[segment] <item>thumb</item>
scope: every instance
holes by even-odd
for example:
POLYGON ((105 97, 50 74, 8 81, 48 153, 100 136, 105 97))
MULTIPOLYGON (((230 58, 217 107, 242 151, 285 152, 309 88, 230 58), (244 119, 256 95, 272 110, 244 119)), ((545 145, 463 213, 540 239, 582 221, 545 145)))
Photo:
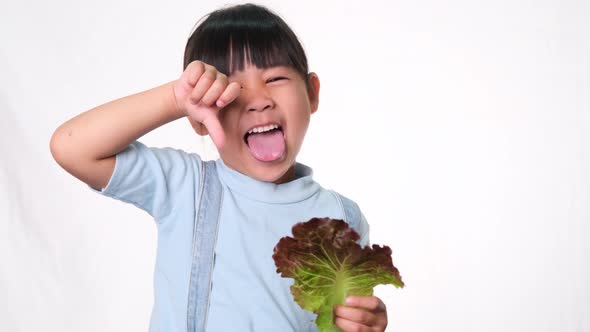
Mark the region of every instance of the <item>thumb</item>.
POLYGON ((218 149, 222 148, 224 146, 226 138, 225 133, 223 129, 215 111, 210 109, 205 112, 207 113, 203 118, 202 124, 203 123, 207 129, 212 140, 218 149))

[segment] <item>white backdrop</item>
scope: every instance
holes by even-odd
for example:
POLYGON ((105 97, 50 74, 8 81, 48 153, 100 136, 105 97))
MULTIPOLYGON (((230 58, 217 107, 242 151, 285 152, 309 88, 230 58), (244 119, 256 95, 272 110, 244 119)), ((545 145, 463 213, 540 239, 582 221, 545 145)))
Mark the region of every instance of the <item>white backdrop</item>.
MULTIPOLYGON (((284 17, 299 36, 307 52, 311 68, 321 79, 320 108, 314 115, 299 160, 313 167, 317 181, 358 201, 371 225, 371 243, 389 245, 407 287, 378 286, 375 293, 388 305, 389 331, 503 331, 507 332, 590 331, 590 2, 569 0, 525 1, 412 0, 375 2, 261 1, 284 17)), ((98 2, 28 0, 19 2, 3 0, 0 6, 0 331, 146 331, 153 302, 152 277, 156 245, 156 227, 149 215, 131 205, 100 196, 60 168, 50 155, 49 141, 54 129, 71 117, 110 100, 154 87, 180 76, 184 44, 198 18, 222 5, 223 1, 184 1, 106 0, 98 2)), ((147 134, 139 140, 151 146, 171 146, 200 153, 206 159, 217 158, 211 140, 198 138, 184 118, 147 134)))

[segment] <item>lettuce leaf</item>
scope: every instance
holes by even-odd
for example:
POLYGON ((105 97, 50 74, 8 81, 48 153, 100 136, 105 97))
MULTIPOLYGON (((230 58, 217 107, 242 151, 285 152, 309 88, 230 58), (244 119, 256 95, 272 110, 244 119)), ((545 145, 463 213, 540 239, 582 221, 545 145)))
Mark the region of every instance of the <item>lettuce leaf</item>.
POLYGON ((357 242, 360 238, 359 234, 342 220, 326 218, 314 218, 306 222, 297 223, 292 229, 293 237, 282 237, 274 248, 273 259, 277 268, 276 272, 282 277, 295 279, 291 291, 295 301, 305 310, 312 311, 318 315, 315 323, 321 332, 341 331, 333 322, 333 305, 343 305, 347 296, 372 296, 374 287, 379 284, 392 284, 399 289, 404 287, 399 271, 393 264, 391 256, 392 250, 387 246, 372 245, 362 248, 357 242))

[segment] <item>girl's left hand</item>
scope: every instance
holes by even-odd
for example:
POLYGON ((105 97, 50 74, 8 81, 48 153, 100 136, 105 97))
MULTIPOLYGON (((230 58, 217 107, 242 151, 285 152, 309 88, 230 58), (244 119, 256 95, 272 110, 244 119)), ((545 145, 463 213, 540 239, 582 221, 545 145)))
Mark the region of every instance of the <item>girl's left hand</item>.
POLYGON ((338 305, 334 306, 334 323, 345 332, 384 332, 388 322, 386 308, 385 304, 378 298, 374 296, 347 296, 346 306, 338 305))

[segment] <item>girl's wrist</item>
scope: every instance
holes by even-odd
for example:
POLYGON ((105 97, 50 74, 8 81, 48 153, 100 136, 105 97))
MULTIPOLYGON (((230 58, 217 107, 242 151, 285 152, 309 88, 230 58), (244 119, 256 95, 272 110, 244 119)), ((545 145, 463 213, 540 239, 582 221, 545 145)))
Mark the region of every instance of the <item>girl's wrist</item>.
POLYGON ((177 80, 174 80, 165 85, 168 87, 169 94, 168 103, 169 107, 168 108, 173 115, 175 120, 186 116, 185 112, 181 109, 181 107, 178 103, 175 92, 175 85, 177 84, 177 80))

